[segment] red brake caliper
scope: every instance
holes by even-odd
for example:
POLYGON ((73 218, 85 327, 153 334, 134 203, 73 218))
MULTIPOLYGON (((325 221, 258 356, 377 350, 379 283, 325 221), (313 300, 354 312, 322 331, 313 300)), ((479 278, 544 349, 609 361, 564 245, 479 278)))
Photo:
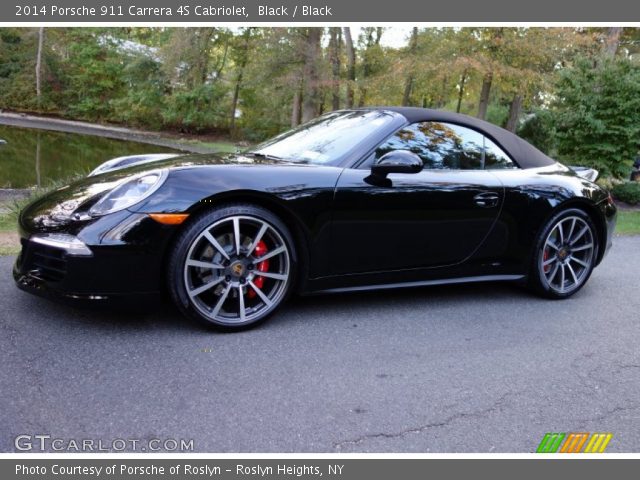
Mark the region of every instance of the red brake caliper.
MULTIPOLYGON (((268 249, 265 243, 261 239, 256 246, 254 251, 254 255, 259 258, 267 253, 268 249)), ((267 272, 269 268, 269 260, 267 259, 257 264, 256 269, 261 272, 267 272)), ((253 280, 254 285, 258 288, 261 289, 263 286, 265 279, 263 276, 256 275, 253 280)), ((248 298, 253 298, 258 294, 252 289, 248 287, 247 292, 248 298)))
MULTIPOLYGON (((545 262, 548 260, 549 256, 549 249, 547 248, 546 247, 543 253, 543 262, 545 262)), ((550 271, 551 267, 551 265, 546 265, 543 267, 544 273, 548 273, 550 271)))

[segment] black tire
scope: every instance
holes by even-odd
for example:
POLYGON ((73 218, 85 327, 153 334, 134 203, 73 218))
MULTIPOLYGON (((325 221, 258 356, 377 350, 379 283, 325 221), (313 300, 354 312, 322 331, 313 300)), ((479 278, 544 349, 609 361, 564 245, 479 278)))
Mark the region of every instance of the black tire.
POLYGON ((168 288, 172 299, 180 311, 188 317, 205 325, 221 331, 237 331, 255 327, 269 318, 289 295, 295 280, 296 258, 294 242, 286 225, 276 216, 266 209, 250 204, 228 204, 205 212, 191 219, 176 239, 170 253, 167 274, 168 288))
POLYGON ((560 212, 553 216, 545 225, 537 237, 534 247, 528 281, 528 287, 537 294, 546 298, 557 299, 567 298, 579 291, 587 282, 594 269, 599 248, 599 241, 596 228, 590 216, 581 209, 571 208, 560 212), (551 244, 557 245, 557 249, 553 248, 551 244), (575 237, 584 231, 580 237, 575 237), (573 246, 570 242, 574 239, 573 246))

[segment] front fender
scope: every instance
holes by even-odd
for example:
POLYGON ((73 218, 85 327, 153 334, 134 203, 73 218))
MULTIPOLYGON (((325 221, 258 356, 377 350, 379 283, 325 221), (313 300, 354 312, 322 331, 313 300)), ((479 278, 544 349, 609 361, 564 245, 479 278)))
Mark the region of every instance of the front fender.
POLYGON ((309 253, 309 273, 311 277, 325 274, 326 260, 330 246, 332 211, 335 186, 342 169, 337 167, 317 167, 290 165, 247 166, 232 165, 201 166, 171 170, 165 184, 146 201, 131 208, 138 213, 187 213, 194 216, 205 210, 232 203, 251 203, 264 207, 280 217, 294 233, 299 229, 301 250, 309 253))

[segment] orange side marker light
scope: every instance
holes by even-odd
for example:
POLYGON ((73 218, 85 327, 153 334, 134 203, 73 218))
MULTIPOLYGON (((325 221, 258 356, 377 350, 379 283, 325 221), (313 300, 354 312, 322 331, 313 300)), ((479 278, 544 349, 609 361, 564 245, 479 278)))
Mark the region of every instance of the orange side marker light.
POLYGON ((166 225, 178 225, 184 222, 188 218, 189 214, 181 213, 163 214, 165 213, 156 213, 148 215, 157 222, 166 225))

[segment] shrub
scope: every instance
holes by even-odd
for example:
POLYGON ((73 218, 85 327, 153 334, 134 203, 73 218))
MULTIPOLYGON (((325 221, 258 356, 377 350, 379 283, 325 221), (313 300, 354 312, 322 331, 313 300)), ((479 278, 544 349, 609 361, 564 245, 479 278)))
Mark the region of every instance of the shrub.
POLYGON ((227 104, 224 100, 225 90, 224 86, 217 84, 211 85, 206 84, 187 90, 178 90, 166 98, 162 114, 163 123, 166 127, 178 129, 187 133, 198 133, 214 131, 226 118, 228 110, 227 104))
POLYGON ((539 109, 528 115, 518 128, 517 133, 520 137, 526 140, 543 152, 549 155, 553 155, 555 134, 553 123, 553 118, 552 113, 548 110, 539 109))
POLYGON ((627 181, 614 186, 611 191, 612 195, 617 199, 626 203, 630 204, 635 205, 640 203, 640 182, 627 181))
POLYGON ((561 71, 557 89, 555 105, 555 123, 558 152, 566 163, 596 168, 604 175, 612 175, 619 178, 626 176, 632 160, 640 147, 640 65, 628 59, 598 59, 596 63, 591 59, 582 59, 572 67, 561 71))

